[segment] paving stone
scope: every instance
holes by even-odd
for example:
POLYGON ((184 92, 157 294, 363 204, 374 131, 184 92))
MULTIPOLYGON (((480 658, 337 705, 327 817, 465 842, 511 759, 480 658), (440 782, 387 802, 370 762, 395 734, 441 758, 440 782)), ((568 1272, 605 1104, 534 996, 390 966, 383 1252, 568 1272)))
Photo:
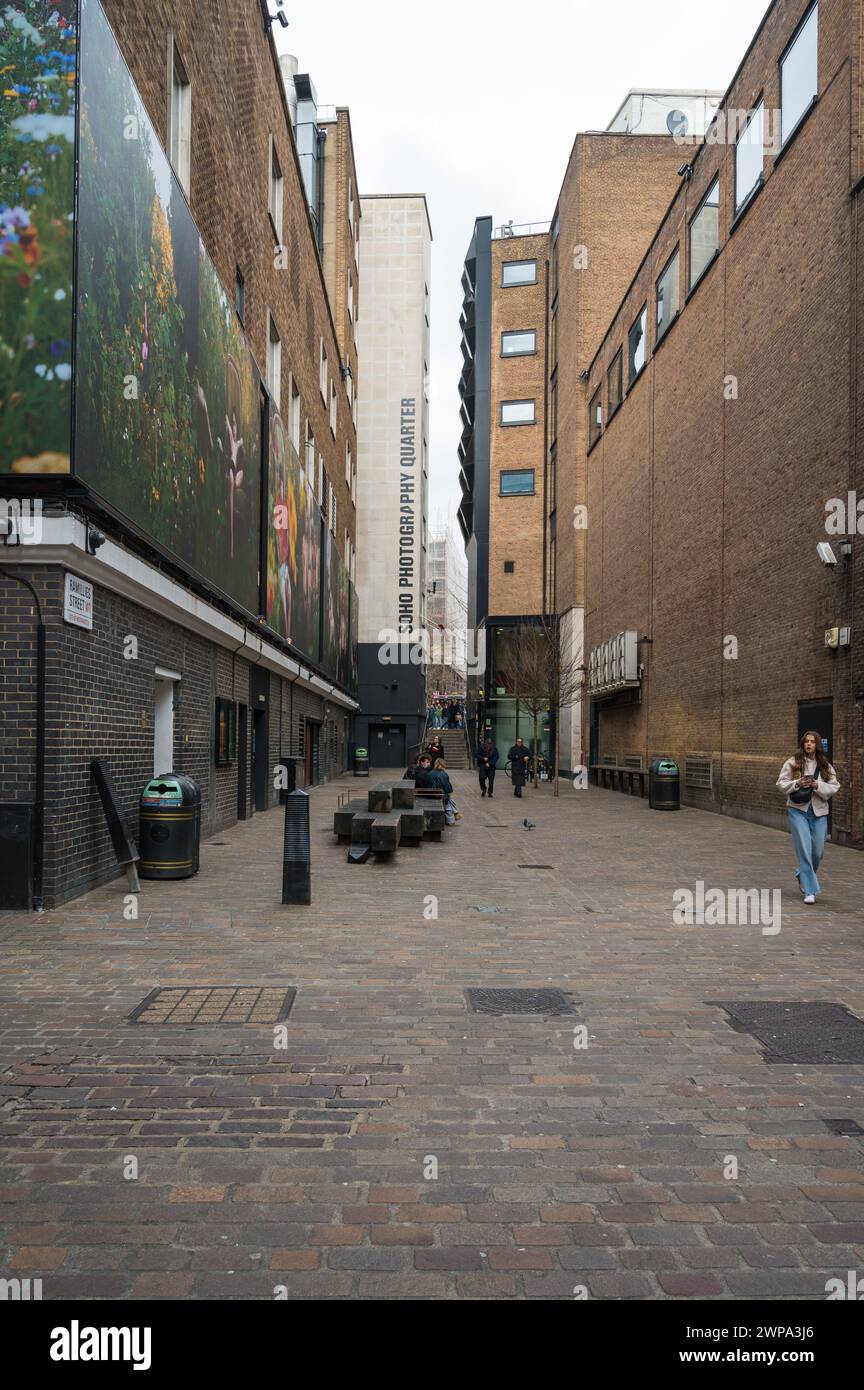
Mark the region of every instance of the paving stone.
POLYGON ((342 780, 313 791, 313 901, 292 938, 287 975, 279 870, 283 817, 276 809, 220 833, 220 859, 192 881, 151 883, 132 952, 115 882, 42 917, 5 914, 3 1008, 0 1012, 0 1139, 4 1156, 0 1240, 8 1265, 51 1273, 51 1298, 272 1299, 277 1285, 292 1299, 568 1299, 577 1283, 606 1299, 822 1299, 827 1276, 864 1265, 864 1136, 831 1134, 824 1117, 859 1117, 864 1107, 864 1068, 767 1065, 751 1039, 734 1031, 708 999, 825 1000, 861 1014, 860 973, 864 887, 857 853, 828 844, 820 912, 783 925, 788 949, 767 951, 759 935, 699 932, 685 956, 667 918, 674 890, 699 879, 727 886, 787 883, 789 842, 782 833, 685 808, 673 818, 653 816, 639 799, 593 790, 582 798, 527 788, 537 859, 557 865, 541 896, 519 865, 525 852, 518 822, 497 832, 492 857, 474 775, 455 773, 463 820, 449 837, 383 869, 394 909, 382 920, 380 875, 358 876, 328 832, 342 780), (272 1029, 198 1024, 183 1031, 128 1025, 130 1011, 154 988, 235 987, 240 980, 297 988, 287 1051, 274 1051, 272 1029), (464 988, 562 989, 589 1024, 589 1047, 579 1055, 567 1018, 467 1015, 464 988), (474 913, 485 865, 503 914, 474 913), (440 919, 417 931, 424 895, 438 893, 440 919), (139 1182, 122 1178, 128 1154, 140 1160, 139 1182), (730 1153, 742 1166, 735 1184, 722 1176, 730 1153))

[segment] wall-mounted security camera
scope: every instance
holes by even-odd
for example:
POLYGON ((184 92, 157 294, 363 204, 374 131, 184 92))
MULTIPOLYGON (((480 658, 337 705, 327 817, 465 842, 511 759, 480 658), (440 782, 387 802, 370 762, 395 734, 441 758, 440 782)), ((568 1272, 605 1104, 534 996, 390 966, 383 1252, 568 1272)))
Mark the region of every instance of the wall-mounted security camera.
POLYGON ((830 568, 836 567, 838 561, 830 544, 826 542, 817 543, 817 553, 822 564, 830 568))
POLYGON ((86 539, 86 549, 88 554, 93 555, 106 543, 106 537, 101 531, 88 527, 86 539))

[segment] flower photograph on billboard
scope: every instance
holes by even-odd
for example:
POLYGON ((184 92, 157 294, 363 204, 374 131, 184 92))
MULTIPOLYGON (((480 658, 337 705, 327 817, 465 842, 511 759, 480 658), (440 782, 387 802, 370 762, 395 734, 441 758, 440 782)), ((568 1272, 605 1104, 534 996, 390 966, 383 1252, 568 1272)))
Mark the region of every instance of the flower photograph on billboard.
POLYGON ((68 473, 70 465, 72 355, 76 67, 77 63, 76 0, 16 0, 15 5, 0 5, 0 474, 68 473))
POLYGON ((281 416, 275 411, 270 417, 269 496, 267 547, 267 593, 266 616, 268 624, 308 660, 317 663, 319 654, 320 604, 321 511, 301 467, 281 416))
POLYGON ((260 520, 261 380, 231 301, 207 255, 181 187, 162 148, 98 0, 83 0, 78 241, 75 473, 106 502, 214 586, 257 614, 260 520))

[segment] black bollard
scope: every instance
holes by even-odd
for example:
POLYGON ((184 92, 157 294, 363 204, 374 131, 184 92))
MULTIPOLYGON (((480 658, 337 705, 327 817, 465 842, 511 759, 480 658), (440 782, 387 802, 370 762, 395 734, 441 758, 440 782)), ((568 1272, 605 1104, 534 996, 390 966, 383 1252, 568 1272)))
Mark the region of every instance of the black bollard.
POLYGON ((311 905, 311 861, 309 815, 309 799, 306 791, 298 790, 285 795, 285 818, 283 856, 282 904, 311 905))

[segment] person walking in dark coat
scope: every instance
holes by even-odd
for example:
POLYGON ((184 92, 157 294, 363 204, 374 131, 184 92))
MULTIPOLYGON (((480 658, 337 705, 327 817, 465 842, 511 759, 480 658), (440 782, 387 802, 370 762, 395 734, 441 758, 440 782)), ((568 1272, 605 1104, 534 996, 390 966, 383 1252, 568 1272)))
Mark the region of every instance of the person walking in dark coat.
POLYGON ((527 766, 530 756, 529 750, 525 746, 521 737, 516 739, 514 746, 509 750, 508 757, 511 763, 511 776, 515 796, 521 798, 527 775, 527 766))
POLYGON ((430 762, 433 766, 437 759, 444 757, 444 750, 440 738, 436 735, 426 748, 425 752, 429 756, 430 762))
POLYGON ((487 738, 477 755, 477 760, 481 793, 484 798, 488 794, 491 800, 494 793, 494 786, 496 767, 499 760, 499 754, 491 739, 487 738))

